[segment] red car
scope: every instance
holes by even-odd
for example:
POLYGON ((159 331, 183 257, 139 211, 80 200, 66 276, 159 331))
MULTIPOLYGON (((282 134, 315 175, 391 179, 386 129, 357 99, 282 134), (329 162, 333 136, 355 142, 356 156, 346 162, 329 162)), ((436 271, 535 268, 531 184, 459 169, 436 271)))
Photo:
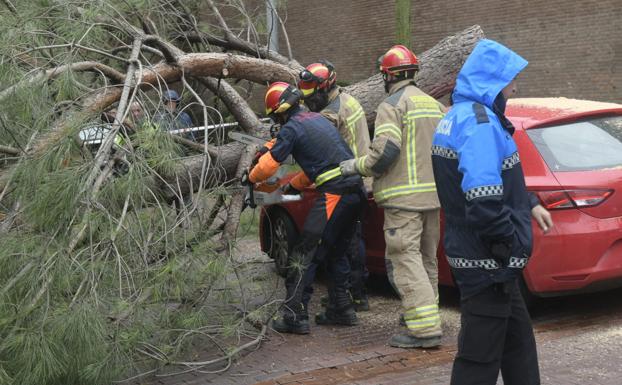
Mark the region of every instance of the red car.
MULTIPOLYGON (((555 226, 545 235, 533 222, 534 244, 532 257, 523 274, 526 287, 532 294, 539 296, 553 296, 575 292, 594 291, 622 285, 622 105, 562 98, 510 99, 506 113, 517 129, 513 137, 518 147, 528 189, 537 194, 543 206, 550 210, 555 226)), ((316 195, 313 187, 304 191, 302 201, 265 207, 260 216, 260 239, 262 249, 274 259, 279 272, 283 274, 287 261, 287 255, 296 239, 316 195)), ((368 269, 374 273, 384 273, 383 211, 375 205, 370 193, 370 209, 364 224, 368 269)), ((444 256, 442 238, 438 253, 440 284, 453 285, 450 269, 444 256)))

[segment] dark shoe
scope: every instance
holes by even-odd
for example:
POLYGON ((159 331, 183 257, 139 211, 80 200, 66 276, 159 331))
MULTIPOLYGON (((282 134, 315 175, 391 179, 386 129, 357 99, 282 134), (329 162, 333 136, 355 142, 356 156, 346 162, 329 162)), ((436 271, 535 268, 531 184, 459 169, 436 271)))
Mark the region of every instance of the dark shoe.
POLYGON ((322 307, 327 307, 329 302, 329 297, 327 296, 322 296, 320 299, 320 303, 322 307))
POLYGON ((389 341, 389 345, 393 347, 404 348, 432 348, 437 347, 441 345, 441 336, 425 337, 426 338, 417 337, 407 334, 397 334, 392 337, 389 341))
POLYGON ((280 333, 301 334, 310 334, 310 327, 308 319, 289 320, 288 318, 281 317, 272 321, 272 329, 280 333))
POLYGON ((361 298, 353 299, 354 310, 357 312, 363 312, 368 311, 371 309, 370 308, 367 296, 361 298))
POLYGON ((400 326, 404 326, 405 327, 406 325, 406 323, 403 312, 402 314, 400 314, 399 320, 399 324, 400 326))
POLYGON ((320 313, 315 316, 315 320, 316 324, 321 325, 337 325, 354 326, 358 324, 358 319, 356 313, 352 307, 342 311, 338 311, 332 310, 330 308, 320 313))

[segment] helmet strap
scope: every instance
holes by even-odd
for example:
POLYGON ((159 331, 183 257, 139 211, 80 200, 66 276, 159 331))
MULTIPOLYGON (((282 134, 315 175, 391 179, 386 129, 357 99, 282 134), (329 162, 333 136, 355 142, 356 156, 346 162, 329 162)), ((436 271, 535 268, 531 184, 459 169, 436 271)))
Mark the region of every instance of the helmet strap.
POLYGON ((316 87, 316 91, 311 95, 305 99, 305 103, 310 110, 314 112, 319 112, 325 108, 328 105, 329 99, 328 95, 329 91, 324 89, 317 89, 316 87))
POLYGON ((383 81, 384 79, 384 83, 385 93, 389 93, 391 86, 396 83, 405 80, 410 80, 410 84, 417 86, 416 81, 415 83, 414 77, 417 71, 400 71, 394 75, 390 75, 386 73, 382 73, 383 81))

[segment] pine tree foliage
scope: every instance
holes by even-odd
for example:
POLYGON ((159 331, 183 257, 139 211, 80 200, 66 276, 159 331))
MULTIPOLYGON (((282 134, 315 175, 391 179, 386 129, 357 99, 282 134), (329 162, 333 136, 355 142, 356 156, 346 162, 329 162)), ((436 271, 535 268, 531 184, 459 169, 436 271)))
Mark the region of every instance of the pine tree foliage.
MULTIPOLYGON (((203 160, 206 169, 219 166, 205 154, 183 146, 162 128, 156 113, 162 109, 161 93, 173 84, 147 88, 131 87, 119 140, 101 164, 97 164, 97 146, 84 144, 83 132, 104 127, 99 111, 88 110, 89 98, 103 90, 120 86, 114 71, 125 75, 130 65, 130 51, 138 32, 174 43, 185 52, 222 51, 209 43, 180 39, 185 33, 222 33, 213 13, 199 0, 12 0, 14 11, 0 3, 0 134, 0 144, 17 150, 18 154, 0 154, 0 371, 0 384, 41 385, 105 384, 170 368, 216 370, 226 368, 236 347, 261 337, 261 325, 266 323, 278 303, 270 291, 261 292, 252 302, 249 297, 265 278, 252 276, 252 269, 233 258, 230 250, 221 250, 214 237, 219 230, 219 222, 207 228, 209 212, 221 194, 230 195, 229 187, 204 179, 202 189, 184 193, 169 177, 177 172, 180 159, 192 156, 203 160), (213 364, 192 365, 191 358, 197 346, 206 347, 213 364), (133 120, 129 106, 139 102, 145 117, 133 120), (133 125, 133 133, 123 131, 133 125), (86 183, 95 175, 93 184, 86 183)), ((261 44, 262 30, 251 22, 264 16, 262 7, 256 9, 240 0, 218 3, 234 34, 246 34, 253 43, 261 44)), ((212 95, 194 78, 175 85, 200 124, 223 121, 228 113, 220 106, 220 112, 207 105, 212 95)), ((162 61, 158 44, 144 44, 136 63, 138 71, 146 72, 162 61)), ((222 141, 222 135, 208 138, 209 145, 222 141)))

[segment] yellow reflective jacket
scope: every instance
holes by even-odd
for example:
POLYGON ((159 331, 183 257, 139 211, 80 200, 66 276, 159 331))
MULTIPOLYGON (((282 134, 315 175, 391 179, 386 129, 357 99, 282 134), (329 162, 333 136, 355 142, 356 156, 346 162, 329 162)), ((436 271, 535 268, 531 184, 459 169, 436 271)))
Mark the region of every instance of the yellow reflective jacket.
POLYGON ((393 85, 387 98, 379 105, 375 122, 375 134, 368 154, 357 158, 356 167, 360 174, 367 176, 374 176, 373 191, 376 203, 382 207, 419 211, 423 210, 436 209, 440 207, 435 185, 431 161, 431 145, 436 126, 443 116, 443 106, 433 98, 418 89, 411 80, 404 80, 393 85))
POLYGON ((367 154, 370 144, 370 138, 365 113, 359 102, 352 96, 344 92, 339 88, 335 88, 329 95, 330 102, 320 113, 332 122, 337 128, 341 136, 349 146, 355 158, 367 154))

